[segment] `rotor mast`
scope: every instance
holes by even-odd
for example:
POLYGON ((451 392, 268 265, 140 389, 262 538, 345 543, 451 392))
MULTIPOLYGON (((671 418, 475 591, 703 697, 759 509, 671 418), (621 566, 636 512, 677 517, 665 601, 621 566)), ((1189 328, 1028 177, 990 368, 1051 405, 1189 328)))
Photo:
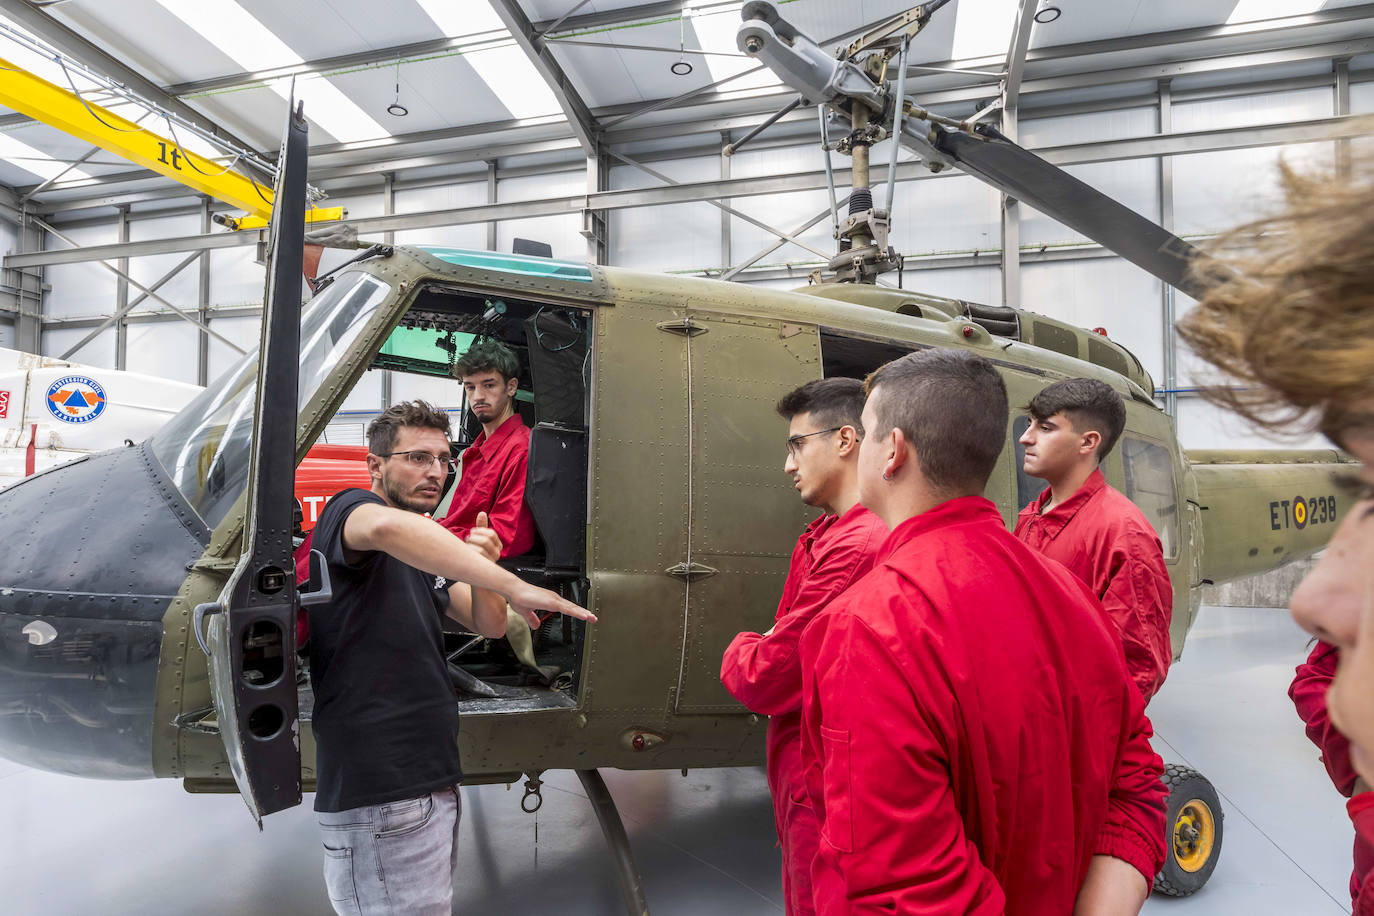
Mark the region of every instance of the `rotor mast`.
MULTIPOLYGON (((900 49, 899 68, 905 70, 907 44, 948 0, 933 0, 887 20, 832 56, 780 16, 768 0, 750 0, 741 11, 743 21, 736 36, 739 50, 764 62, 788 84, 802 93, 802 101, 824 106, 850 122, 850 132, 833 147, 851 158, 851 190, 847 216, 841 221, 836 214, 835 236, 839 252, 825 265, 835 281, 874 284, 880 274, 900 267, 903 258, 889 243, 896 159, 895 150, 890 163, 887 198, 882 208, 875 206, 871 183, 871 147, 886 138, 898 143, 905 101, 902 97, 903 73, 899 73, 895 90, 887 88, 886 71, 895 51, 900 49)), ((830 148, 822 117, 822 142, 828 157, 830 148)), ((819 283, 819 270, 811 279, 819 283)), ((831 179, 831 198, 836 197, 831 179)))

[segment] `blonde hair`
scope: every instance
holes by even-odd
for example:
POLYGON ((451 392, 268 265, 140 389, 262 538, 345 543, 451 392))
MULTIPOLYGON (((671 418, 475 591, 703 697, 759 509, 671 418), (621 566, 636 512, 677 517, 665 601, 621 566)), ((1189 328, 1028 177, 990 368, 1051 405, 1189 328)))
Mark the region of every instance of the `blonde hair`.
POLYGON ((1350 179, 1300 173, 1284 162, 1280 167, 1286 210, 1227 233, 1194 272, 1209 288, 1197 307, 1177 324, 1181 338, 1202 358, 1240 383, 1236 386, 1206 389, 1206 397, 1272 430, 1300 421, 1338 438, 1352 404, 1374 398, 1374 170, 1350 179))

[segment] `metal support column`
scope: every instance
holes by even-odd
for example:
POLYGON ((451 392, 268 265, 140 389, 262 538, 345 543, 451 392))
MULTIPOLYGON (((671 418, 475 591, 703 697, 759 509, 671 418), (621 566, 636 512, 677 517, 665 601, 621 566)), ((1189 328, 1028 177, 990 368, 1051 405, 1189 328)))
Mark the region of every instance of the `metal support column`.
MULTIPOLYGON (((44 279, 44 268, 40 267, 3 270, 4 283, 15 290, 14 348, 26 352, 39 353, 41 348, 42 317, 45 306, 44 279)), ((22 252, 40 251, 44 249, 44 231, 29 218, 26 208, 20 210, 18 228, 18 250, 22 252)))
MULTIPOLYGON (((383 176, 383 213, 389 216, 395 214, 395 174, 387 171, 383 176)), ((384 411, 392 404, 393 383, 392 370, 382 370, 380 401, 380 409, 384 411)), ((395 235, 394 231, 386 231, 383 235, 384 244, 389 246, 394 245, 395 235)))
MULTIPOLYGON (((201 324, 208 328, 210 319, 211 271, 210 251, 202 251, 199 257, 198 289, 197 294, 198 317, 201 324)), ((209 377, 209 335, 207 331, 198 330, 198 358, 197 381, 202 386, 208 385, 209 377)), ((212 228, 209 197, 202 197, 201 202, 201 234, 208 234, 212 228)))
MULTIPOLYGON (((115 357, 115 369, 120 370, 127 370, 127 326, 122 317, 116 322, 115 357)), ((118 276, 116 283, 116 297, 115 312, 119 313, 125 310, 128 303, 129 285, 126 276, 118 276)), ((121 245, 129 242, 129 206, 123 205, 118 208, 118 240, 121 245)), ((129 259, 126 257, 118 259, 116 266, 123 275, 127 275, 129 270, 129 259)))
MULTIPOLYGON (((608 219, 606 211, 585 207, 583 211, 583 225, 580 231, 587 243, 586 260, 590 263, 601 265, 607 264, 609 251, 608 238, 608 219)), ((587 195, 595 195, 607 189, 608 183, 608 173, 607 158, 599 152, 595 155, 588 156, 586 160, 587 195)))
MULTIPOLYGON (((498 202, 498 176, 497 159, 487 160, 487 204, 495 206, 498 202)), ((497 251, 497 221, 489 219, 486 223, 486 248, 490 251, 497 251)))
MULTIPOLYGON (((1333 61, 1334 91, 1333 114, 1337 116, 1346 116, 1350 114, 1350 83, 1349 58, 1339 58, 1333 61)), ((1335 167, 1337 176, 1348 179, 1352 171, 1350 139, 1342 139, 1335 142, 1335 167)))
MULTIPOLYGON (((1018 142, 1018 110, 1026 59, 1038 5, 1037 0, 1020 0, 1006 59, 1006 74, 1000 85, 1001 131, 1013 143, 1018 142)), ((1020 307, 1021 301, 1019 204, 1015 198, 1002 194, 1000 198, 1002 303, 1007 306, 1020 307)))
MULTIPOLYGON (((731 213, 727 210, 721 208, 720 215, 720 265, 727 267, 733 263, 731 231, 732 227, 731 213)), ((721 131, 721 148, 719 177, 721 181, 728 181, 731 177, 731 156, 727 156, 723 151, 731 145, 731 133, 727 131, 721 131)), ((729 205, 731 200, 727 199, 721 202, 729 205)))
MULTIPOLYGON (((1174 326, 1176 309, 1174 288, 1166 283, 1161 283, 1162 296, 1163 385, 1165 389, 1164 408, 1168 415, 1176 417, 1177 403, 1177 338, 1174 326)), ((1174 232, 1174 202, 1172 157, 1162 155, 1157 158, 1158 168, 1160 225, 1170 232, 1174 232)), ((1172 104, 1171 81, 1166 79, 1158 82, 1158 131, 1161 136, 1172 132, 1172 104)))

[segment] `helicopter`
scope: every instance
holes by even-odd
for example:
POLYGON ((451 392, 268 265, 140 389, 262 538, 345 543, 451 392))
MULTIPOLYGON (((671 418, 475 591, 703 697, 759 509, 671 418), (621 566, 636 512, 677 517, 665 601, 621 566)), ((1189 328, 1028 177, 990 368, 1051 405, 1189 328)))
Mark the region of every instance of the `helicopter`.
MULTIPOLYGON (((597 811, 630 912, 648 911, 623 827, 597 768, 676 769, 761 764, 766 720, 737 704, 718 680, 722 650, 740 629, 768 627, 796 536, 811 516, 779 469, 784 426, 773 411, 778 395, 817 377, 861 377, 902 354, 933 346, 974 350, 995 363, 1015 404, 1062 377, 1100 378, 1124 397, 1127 429, 1103 468, 1107 480, 1135 502, 1158 530, 1173 585, 1172 649, 1179 657, 1206 585, 1266 571, 1320 550, 1351 503, 1334 482, 1343 459, 1335 450, 1185 452, 1141 362, 1116 340, 1019 308, 983 305, 877 285, 876 278, 901 263, 867 185, 867 150, 887 132, 937 168, 959 167, 1006 190, 1189 292, 1189 245, 981 125, 950 122, 911 103, 884 77, 887 61, 942 3, 935 0, 874 41, 829 56, 761 1, 745 4, 738 42, 809 100, 849 122, 855 181, 847 217, 836 220, 840 249, 822 282, 791 292, 528 256, 432 246, 369 246, 318 284, 306 308, 300 306, 307 132, 300 106, 292 106, 280 150, 261 343, 148 438, 38 473, 0 491, 0 516, 8 531, 26 530, 0 554, 0 756, 45 770, 103 779, 178 778, 189 792, 240 792, 255 820, 300 803, 315 779, 310 683, 296 651, 298 609, 331 596, 327 572, 317 557, 307 584, 294 581, 292 475, 366 371, 377 368, 454 389, 452 356, 481 336, 506 342, 525 366, 520 409, 532 431, 526 495, 539 535, 535 553, 502 561, 523 578, 554 589, 597 613, 599 624, 553 619, 531 634, 533 666, 504 642, 449 633, 445 651, 475 688, 457 697, 466 783, 525 783, 525 810, 538 808, 542 771, 575 769, 597 811)), ((986 490, 1008 524, 1043 484, 1023 474, 1018 440, 1027 418, 1007 417, 1007 444, 986 490)), ((1220 844, 1220 809, 1200 862, 1195 822, 1175 818, 1171 855, 1180 875, 1207 878, 1220 844)))

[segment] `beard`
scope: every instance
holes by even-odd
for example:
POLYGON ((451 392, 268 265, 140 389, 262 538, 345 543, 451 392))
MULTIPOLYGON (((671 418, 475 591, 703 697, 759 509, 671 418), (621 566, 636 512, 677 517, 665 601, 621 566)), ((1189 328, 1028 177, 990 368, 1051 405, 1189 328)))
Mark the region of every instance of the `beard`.
POLYGON ((412 491, 408 493, 402 491, 399 485, 392 479, 384 478, 383 487, 388 501, 395 507, 419 514, 425 514, 437 508, 440 499, 412 491))

